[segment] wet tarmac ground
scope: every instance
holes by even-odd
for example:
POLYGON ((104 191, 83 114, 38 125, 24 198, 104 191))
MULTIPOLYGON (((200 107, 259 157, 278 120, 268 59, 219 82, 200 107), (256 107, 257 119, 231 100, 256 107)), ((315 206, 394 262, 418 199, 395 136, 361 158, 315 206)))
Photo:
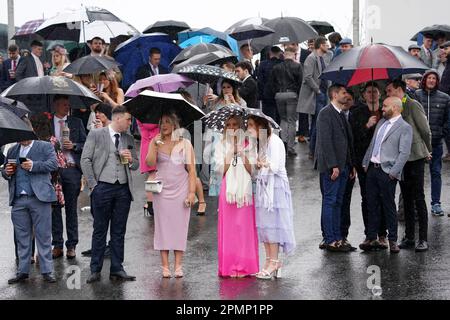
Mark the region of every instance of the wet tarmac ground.
MULTIPOLYGON (((81 252, 91 247, 92 219, 89 211, 79 212, 79 241, 76 260, 69 261, 65 257, 55 260, 55 275, 58 281, 55 285, 43 282, 36 264, 31 267, 30 281, 16 285, 8 285, 6 281, 16 273, 16 266, 6 180, 0 179, 0 299, 30 299, 105 300, 128 299, 151 300, 198 300, 221 299, 269 300, 354 299, 450 299, 450 217, 429 217, 429 251, 423 254, 404 249, 397 255, 392 255, 387 251, 365 253, 359 250, 352 253, 331 253, 317 249, 321 240, 320 221, 321 202, 318 173, 312 170, 312 161, 307 159, 308 145, 297 145, 299 157, 289 159, 287 163, 293 197, 295 213, 295 230, 297 246, 296 254, 284 260, 283 279, 264 281, 253 278, 235 279, 222 279, 217 276, 217 199, 208 198, 207 217, 197 217, 194 209, 191 217, 187 251, 184 260, 185 277, 181 279, 161 279, 159 252, 153 250, 153 238, 154 224, 153 219, 144 216, 143 209, 145 199, 143 175, 135 174, 134 185, 135 200, 129 216, 125 246, 125 270, 138 278, 136 282, 113 282, 109 280, 109 260, 105 260, 101 282, 89 285, 85 282, 89 274, 89 258, 81 256, 81 252), (371 290, 374 285, 379 285, 381 290, 371 290)), ((352 222, 349 239, 356 248, 364 239, 358 182, 353 190, 352 212, 352 222)), ((450 213, 450 163, 444 163, 443 172, 442 206, 446 213, 450 213)), ((79 201, 79 209, 88 205, 88 194, 83 191, 79 201)), ((428 210, 430 198, 430 183, 427 171, 426 182, 426 191, 428 210)), ((399 237, 403 236, 404 225, 400 222, 399 237)), ((260 245, 260 259, 263 264, 264 252, 260 245)))

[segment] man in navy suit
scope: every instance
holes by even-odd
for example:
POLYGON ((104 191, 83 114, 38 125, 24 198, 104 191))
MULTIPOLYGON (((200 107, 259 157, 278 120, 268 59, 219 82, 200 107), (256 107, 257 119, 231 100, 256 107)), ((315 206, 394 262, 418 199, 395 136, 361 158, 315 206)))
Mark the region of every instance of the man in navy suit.
POLYGON ((18 81, 26 78, 39 76, 40 77, 45 75, 45 71, 44 66, 41 60, 41 57, 43 53, 43 44, 39 41, 34 40, 31 44, 31 54, 26 57, 24 57, 20 60, 15 73, 16 79, 18 81))
POLYGON ((1 71, 3 77, 0 81, 1 85, 0 90, 4 90, 15 83, 16 83, 16 70, 18 65, 21 58, 19 48, 17 45, 13 44, 8 47, 8 59, 4 61, 3 65, 2 72, 1 71))
MULTIPOLYGON (((60 173, 62 182, 62 188, 65 200, 66 228, 67 236, 67 240, 65 244, 67 249, 66 257, 73 260, 76 256, 76 247, 78 243, 78 231, 77 202, 81 187, 81 178, 82 174, 80 164, 81 155, 86 139, 86 132, 83 124, 81 120, 77 118, 68 116, 70 109, 69 101, 67 96, 55 96, 53 103, 55 112, 51 122, 53 134, 61 143, 67 162, 67 168, 61 169, 60 173), (70 130, 69 139, 64 138, 63 133, 65 126, 70 130)), ((53 255, 54 259, 64 256, 63 248, 64 244, 63 231, 62 210, 58 207, 53 209, 52 217, 53 255)))
POLYGON ((18 245, 19 266, 16 276, 7 282, 11 284, 22 282, 29 278, 30 261, 32 253, 32 237, 34 232, 38 249, 40 270, 44 281, 51 283, 57 282, 52 274, 53 266, 51 247, 51 204, 57 200, 55 191, 51 181, 51 172, 57 170, 58 166, 54 148, 50 143, 41 141, 23 141, 13 147, 9 150, 6 158, 16 160, 16 165, 9 164, 7 159, 2 175, 9 183, 9 204, 12 208, 11 216, 18 245))
POLYGON ((150 49, 149 58, 149 63, 146 64, 141 66, 138 70, 136 74, 136 81, 142 79, 157 75, 164 74, 168 74, 168 70, 160 64, 161 60, 161 50, 155 47, 150 49))

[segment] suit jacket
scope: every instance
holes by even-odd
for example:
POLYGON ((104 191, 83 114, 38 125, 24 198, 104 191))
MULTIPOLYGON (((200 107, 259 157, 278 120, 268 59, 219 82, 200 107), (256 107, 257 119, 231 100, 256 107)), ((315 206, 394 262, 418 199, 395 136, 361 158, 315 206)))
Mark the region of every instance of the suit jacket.
MULTIPOLYGON (((71 152, 72 155, 78 168, 81 170, 80 162, 81 156, 86 139, 86 131, 83 122, 79 118, 68 116, 67 119, 67 124, 70 130, 70 141, 74 144, 74 148, 71 152)), ((51 120, 52 133, 55 137, 54 115, 51 120)))
POLYGON ((32 77, 36 77, 38 76, 38 72, 36 64, 34 59, 32 55, 30 54, 29 56, 23 57, 19 60, 19 63, 16 70, 16 80, 19 81, 26 78, 32 77))
MULTIPOLYGON (((149 63, 145 63, 147 64, 141 66, 138 70, 135 77, 136 81, 142 79, 150 77, 155 75, 149 63)), ((164 66, 160 65, 158 66, 159 72, 159 74, 167 74, 169 73, 167 69, 164 66)))
MULTIPOLYGON (((57 201, 55 190, 51 182, 51 172, 56 171, 58 167, 55 150, 53 146, 50 143, 42 141, 34 141, 33 145, 28 154, 27 158, 33 161, 33 166, 30 172, 30 181, 32 189, 37 199, 42 202, 49 203, 57 201)), ((2 175, 9 183, 9 205, 13 206, 14 204, 16 179, 15 175, 8 177, 3 168, 2 175)), ((7 155, 6 159, 17 159, 19 156, 20 148, 20 144, 17 144, 9 149, 7 155)))
MULTIPOLYGON (((4 90, 15 83, 16 83, 16 79, 11 79, 9 72, 9 71, 12 67, 12 59, 8 59, 4 61, 2 71, 1 69, 2 78, 0 78, 0 90, 4 90)), ((19 65, 16 65, 16 71, 18 66, 19 65)), ((19 64, 21 59, 20 57, 19 62, 19 64)))
MULTIPOLYGON (((87 138, 81 158, 81 166, 83 174, 86 178, 89 187, 91 191, 97 186, 99 178, 105 166, 109 156, 111 144, 111 138, 108 127, 91 130, 87 138)), ((129 145, 133 146, 132 152, 133 161, 131 166, 125 166, 128 180, 128 184, 131 192, 132 184, 132 179, 131 170, 136 171, 139 167, 139 161, 137 156, 134 138, 128 134, 122 133, 121 138, 122 145, 129 145)))
MULTIPOLYGON (((386 135, 381 145, 380 160, 381 158, 381 166, 383 171, 399 180, 402 180, 402 175, 403 169, 410 155, 413 136, 413 131, 411 126, 401 118, 394 123, 394 124, 386 135)), ((363 167, 368 169, 372 157, 373 151, 378 133, 381 127, 387 120, 381 119, 378 124, 370 145, 363 160, 363 167)))
POLYGON ((430 52, 430 56, 427 55, 425 50, 422 46, 420 53, 420 59, 430 68, 434 67, 433 66, 434 61, 433 58, 433 53, 431 49, 430 52))
POLYGON ((243 82, 239 89, 239 95, 246 101, 247 105, 247 107, 252 108, 258 108, 258 102, 257 104, 258 96, 258 86, 256 80, 251 76, 250 76, 243 82))
MULTIPOLYGON (((300 92, 299 99, 297 107, 297 112, 302 113, 314 115, 315 114, 316 106, 316 96, 320 91, 320 85, 321 81, 319 78, 321 74, 321 65, 319 57, 314 50, 308 57, 307 57, 304 64, 303 75, 303 80, 300 92)), ((326 66, 329 64, 329 56, 325 55, 324 58, 326 66)))
POLYGON ((326 172, 334 168, 338 168, 342 171, 345 167, 347 165, 353 166, 353 160, 354 156, 353 147, 353 139, 350 126, 347 120, 342 118, 340 113, 337 112, 331 104, 330 104, 319 113, 317 120, 317 137, 315 155, 316 168, 322 173, 326 172))
POLYGON ((409 97, 406 97, 406 102, 403 104, 404 108, 402 113, 402 117, 412 128, 413 132, 413 136, 411 152, 410 157, 408 161, 414 161, 428 157, 432 151, 432 133, 423 107, 418 101, 414 100, 409 97))

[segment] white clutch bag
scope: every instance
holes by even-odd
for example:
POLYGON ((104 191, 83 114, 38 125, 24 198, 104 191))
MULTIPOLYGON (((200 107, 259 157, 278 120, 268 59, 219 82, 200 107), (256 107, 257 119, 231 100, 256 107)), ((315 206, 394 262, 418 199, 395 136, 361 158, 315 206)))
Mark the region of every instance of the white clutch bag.
POLYGON ((156 193, 158 194, 162 192, 163 185, 162 181, 158 180, 153 180, 155 181, 146 181, 145 184, 145 191, 147 192, 156 193))

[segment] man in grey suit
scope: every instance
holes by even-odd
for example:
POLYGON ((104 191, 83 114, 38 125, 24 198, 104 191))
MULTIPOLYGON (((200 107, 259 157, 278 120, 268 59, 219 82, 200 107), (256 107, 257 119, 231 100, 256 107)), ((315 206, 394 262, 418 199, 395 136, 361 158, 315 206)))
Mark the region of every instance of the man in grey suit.
POLYGON ((31 43, 31 53, 29 56, 21 58, 18 65, 16 69, 16 80, 19 81, 26 78, 33 77, 44 76, 45 72, 43 64, 40 59, 43 53, 43 44, 39 41, 36 40, 31 43))
POLYGON ((12 208, 11 216, 18 245, 18 253, 19 263, 17 275, 7 282, 11 284, 22 282, 29 278, 30 261, 32 253, 31 243, 34 230, 38 250, 40 270, 44 281, 51 283, 57 282, 52 274, 53 266, 51 247, 52 236, 51 231, 51 204, 57 200, 55 191, 51 181, 51 172, 57 170, 58 166, 54 147, 49 143, 41 141, 23 141, 13 147, 8 151, 2 175, 9 183, 9 203, 12 208))
POLYGON ((94 218, 94 229, 92 237, 92 254, 90 266, 91 274, 87 283, 100 281, 106 243, 106 238, 109 224, 111 228, 110 233, 111 266, 110 271, 110 280, 116 280, 135 281, 135 277, 127 274, 123 269, 124 253, 124 241, 128 216, 132 199, 132 181, 131 170, 135 171, 140 166, 134 146, 135 145, 133 137, 126 133, 131 124, 131 116, 123 105, 114 109, 112 113, 112 122, 108 127, 92 130, 88 136, 81 158, 81 166, 83 173, 87 180, 91 195, 91 205, 94 218))
POLYGON ((402 180, 403 169, 410 155, 413 136, 413 132, 412 128, 402 117, 403 103, 401 99, 396 97, 390 97, 385 100, 383 104, 383 118, 378 124, 374 135, 363 161, 363 167, 367 174, 367 200, 369 215, 369 227, 367 238, 360 246, 361 250, 368 251, 381 247, 377 239, 382 211, 385 215, 385 219, 389 233, 388 238, 391 253, 399 253, 400 249, 397 244, 397 235, 398 223, 396 210, 395 195, 397 181, 402 180))

